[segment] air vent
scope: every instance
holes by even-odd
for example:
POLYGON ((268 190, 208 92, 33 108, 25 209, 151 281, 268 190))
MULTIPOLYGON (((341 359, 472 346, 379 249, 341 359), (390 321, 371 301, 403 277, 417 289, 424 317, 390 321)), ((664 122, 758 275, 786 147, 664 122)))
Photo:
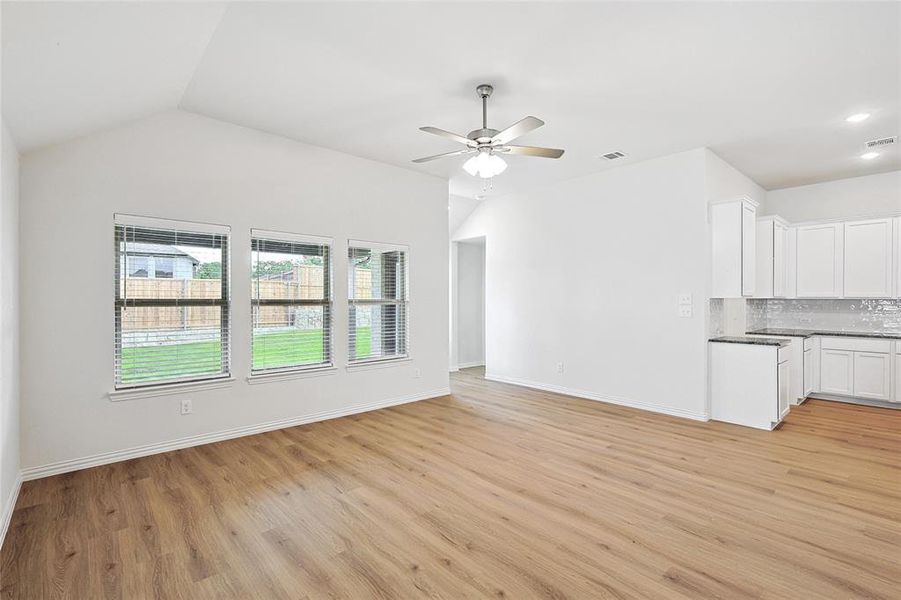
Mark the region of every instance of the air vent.
POLYGON ((888 137, 867 141, 865 145, 867 149, 874 149, 883 147, 891 145, 897 143, 897 136, 888 137))
POLYGON ((608 153, 602 155, 603 158, 610 161, 619 159, 625 157, 625 154, 619 151, 616 151, 608 153))

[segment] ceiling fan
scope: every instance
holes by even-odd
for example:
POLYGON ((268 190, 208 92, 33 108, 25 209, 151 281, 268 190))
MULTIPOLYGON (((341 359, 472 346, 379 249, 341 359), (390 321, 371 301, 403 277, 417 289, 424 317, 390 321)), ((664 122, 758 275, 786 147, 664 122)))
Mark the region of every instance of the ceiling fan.
POLYGON ((506 169, 506 162, 498 155, 509 154, 559 159, 565 150, 528 146, 513 145, 509 142, 543 125, 543 121, 533 116, 528 116, 501 131, 489 128, 487 124, 487 100, 493 92, 493 86, 484 83, 475 88, 482 101, 482 128, 471 131, 466 137, 434 127, 420 127, 422 131, 450 139, 466 145, 466 149, 416 159, 411 162, 422 163, 442 158, 474 154, 462 167, 471 175, 477 175, 486 179, 499 174, 506 169))

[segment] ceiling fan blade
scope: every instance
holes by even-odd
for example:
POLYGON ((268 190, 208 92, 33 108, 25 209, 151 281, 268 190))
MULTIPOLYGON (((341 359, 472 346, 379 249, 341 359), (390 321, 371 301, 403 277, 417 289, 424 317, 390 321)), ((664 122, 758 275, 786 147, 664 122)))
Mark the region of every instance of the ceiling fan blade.
POLYGON ((512 154, 532 156, 557 159, 561 157, 564 153, 564 149, 557 149, 527 146, 507 145, 497 149, 503 152, 512 154))
POLYGON ((437 128, 428 126, 426 127, 421 127, 420 130, 456 141, 464 144, 468 146, 473 147, 478 144, 475 141, 460 135, 437 128))
POLYGON ((544 122, 533 116, 528 116, 517 122, 493 136, 491 142, 493 145, 504 144, 533 130, 544 125, 544 122))
POLYGON ((411 162, 415 163, 423 163, 442 158, 472 153, 476 151, 473 149, 465 149, 461 150, 445 153, 426 157, 416 159, 411 162))

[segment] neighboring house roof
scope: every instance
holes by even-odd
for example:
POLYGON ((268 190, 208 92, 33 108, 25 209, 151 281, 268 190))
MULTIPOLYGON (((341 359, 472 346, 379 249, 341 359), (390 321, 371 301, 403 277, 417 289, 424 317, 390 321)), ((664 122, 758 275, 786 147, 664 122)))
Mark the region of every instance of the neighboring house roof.
POLYGON ((131 255, 154 256, 186 257, 190 259, 194 265, 200 264, 199 260, 174 246, 162 244, 144 243, 133 243, 129 242, 127 245, 127 254, 131 255))

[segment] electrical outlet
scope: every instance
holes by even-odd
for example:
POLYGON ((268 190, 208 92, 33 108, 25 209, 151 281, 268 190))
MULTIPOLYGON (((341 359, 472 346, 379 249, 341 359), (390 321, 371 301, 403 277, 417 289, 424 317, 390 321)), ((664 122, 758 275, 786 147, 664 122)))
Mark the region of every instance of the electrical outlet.
POLYGON ((678 305, 692 305, 692 295, 689 293, 682 293, 678 295, 678 305))
POLYGON ((691 305, 680 305, 678 313, 680 318, 688 318, 692 317, 692 309, 691 305))
POLYGON ((181 414, 184 415, 191 414, 193 411, 192 400, 188 399, 182 399, 181 402, 181 414))
POLYGON ((563 373, 564 371, 564 363, 560 362, 561 363, 557 363, 556 369, 558 373, 563 373))

